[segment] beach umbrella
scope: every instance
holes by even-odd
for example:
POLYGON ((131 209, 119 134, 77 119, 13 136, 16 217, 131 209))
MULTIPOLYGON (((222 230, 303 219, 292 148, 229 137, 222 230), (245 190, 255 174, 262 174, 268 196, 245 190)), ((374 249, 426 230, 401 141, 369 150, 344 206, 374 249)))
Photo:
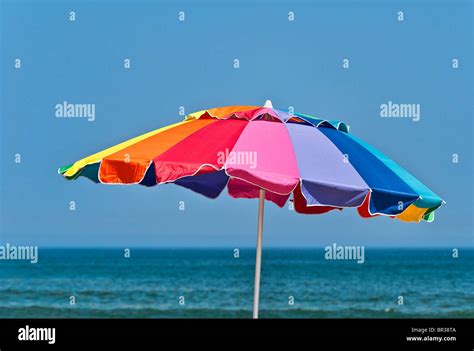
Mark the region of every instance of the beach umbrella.
POLYGON ((434 211, 444 202, 441 198, 396 163, 376 149, 349 133, 349 126, 342 122, 276 109, 267 101, 264 106, 230 106, 207 109, 187 115, 184 121, 158 129, 131 139, 60 168, 58 172, 66 179, 88 178, 96 183, 109 184, 136 184, 144 186, 173 183, 213 199, 217 198, 225 188, 232 198, 259 198, 253 314, 254 319, 258 317, 263 225, 265 199, 282 208, 289 200, 293 202, 295 212, 305 214, 321 214, 331 211, 354 207, 363 218, 383 216, 407 222, 434 221, 434 211))

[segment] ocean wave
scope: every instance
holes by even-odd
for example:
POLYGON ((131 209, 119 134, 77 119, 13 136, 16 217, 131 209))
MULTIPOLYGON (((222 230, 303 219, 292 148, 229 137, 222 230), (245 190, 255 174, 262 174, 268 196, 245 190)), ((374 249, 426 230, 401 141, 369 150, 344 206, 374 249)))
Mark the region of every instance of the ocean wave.
MULTIPOLYGON (((101 309, 97 308, 57 307, 34 305, 28 306, 2 306, 0 310, 0 318, 172 318, 250 318, 252 313, 250 309, 212 308, 199 307, 195 308, 157 308, 153 307, 139 308, 121 308, 101 309)), ((260 309, 260 318, 379 318, 420 318, 424 317, 441 318, 474 318, 474 310, 459 310, 442 313, 434 312, 430 314, 423 313, 403 312, 394 308, 376 309, 364 308, 339 310, 307 309, 297 308, 293 309, 260 309)))

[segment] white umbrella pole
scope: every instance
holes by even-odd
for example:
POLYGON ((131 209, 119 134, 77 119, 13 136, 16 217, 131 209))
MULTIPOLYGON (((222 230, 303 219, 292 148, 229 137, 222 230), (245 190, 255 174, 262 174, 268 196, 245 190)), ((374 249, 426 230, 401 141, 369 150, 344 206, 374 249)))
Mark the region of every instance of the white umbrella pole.
POLYGON ((255 275, 254 292, 253 315, 253 319, 258 319, 259 309, 259 303, 260 281, 261 266, 262 246, 263 225, 264 211, 265 189, 260 189, 259 200, 258 223, 257 243, 256 248, 256 256, 255 275))

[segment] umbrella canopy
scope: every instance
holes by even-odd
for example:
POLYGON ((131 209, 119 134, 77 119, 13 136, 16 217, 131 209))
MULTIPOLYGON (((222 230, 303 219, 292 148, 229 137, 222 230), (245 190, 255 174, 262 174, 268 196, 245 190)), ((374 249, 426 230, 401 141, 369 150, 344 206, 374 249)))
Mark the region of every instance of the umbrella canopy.
POLYGON ((112 184, 139 184, 144 186, 171 183, 187 188, 210 198, 217 198, 226 187, 229 195, 235 198, 259 198, 258 224, 254 292, 253 317, 258 319, 264 207, 264 199, 283 207, 290 198, 297 213, 318 214, 351 207, 356 208, 362 217, 386 216, 408 222, 433 221, 434 211, 444 202, 441 198, 392 160, 374 148, 349 133, 349 126, 344 123, 276 109, 268 100, 264 106, 233 106, 214 108, 190 114, 181 122, 139 136, 60 168, 59 173, 68 179, 86 177, 97 183, 112 184))
POLYGON ((217 198, 226 187, 229 195, 235 198, 258 198, 260 189, 265 189, 265 199, 283 207, 288 200, 293 201, 296 213, 321 214, 332 210, 353 207, 365 218, 382 215, 405 221, 433 221, 434 210, 442 204, 442 199, 396 163, 379 151, 349 133, 349 127, 346 123, 275 109, 268 103, 264 106, 233 106, 214 108, 189 114, 184 121, 144 134, 82 159, 71 165, 59 168, 59 173, 68 179, 75 179, 81 176, 105 184, 138 184, 146 186, 169 183, 180 185, 210 198, 217 198))

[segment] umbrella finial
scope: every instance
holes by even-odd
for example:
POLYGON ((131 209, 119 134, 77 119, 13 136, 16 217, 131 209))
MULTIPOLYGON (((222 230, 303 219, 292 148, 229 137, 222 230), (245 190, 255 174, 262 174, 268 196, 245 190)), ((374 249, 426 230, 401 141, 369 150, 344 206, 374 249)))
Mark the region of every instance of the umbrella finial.
POLYGON ((266 101, 263 107, 268 108, 273 108, 273 106, 271 100, 266 100, 266 101))

